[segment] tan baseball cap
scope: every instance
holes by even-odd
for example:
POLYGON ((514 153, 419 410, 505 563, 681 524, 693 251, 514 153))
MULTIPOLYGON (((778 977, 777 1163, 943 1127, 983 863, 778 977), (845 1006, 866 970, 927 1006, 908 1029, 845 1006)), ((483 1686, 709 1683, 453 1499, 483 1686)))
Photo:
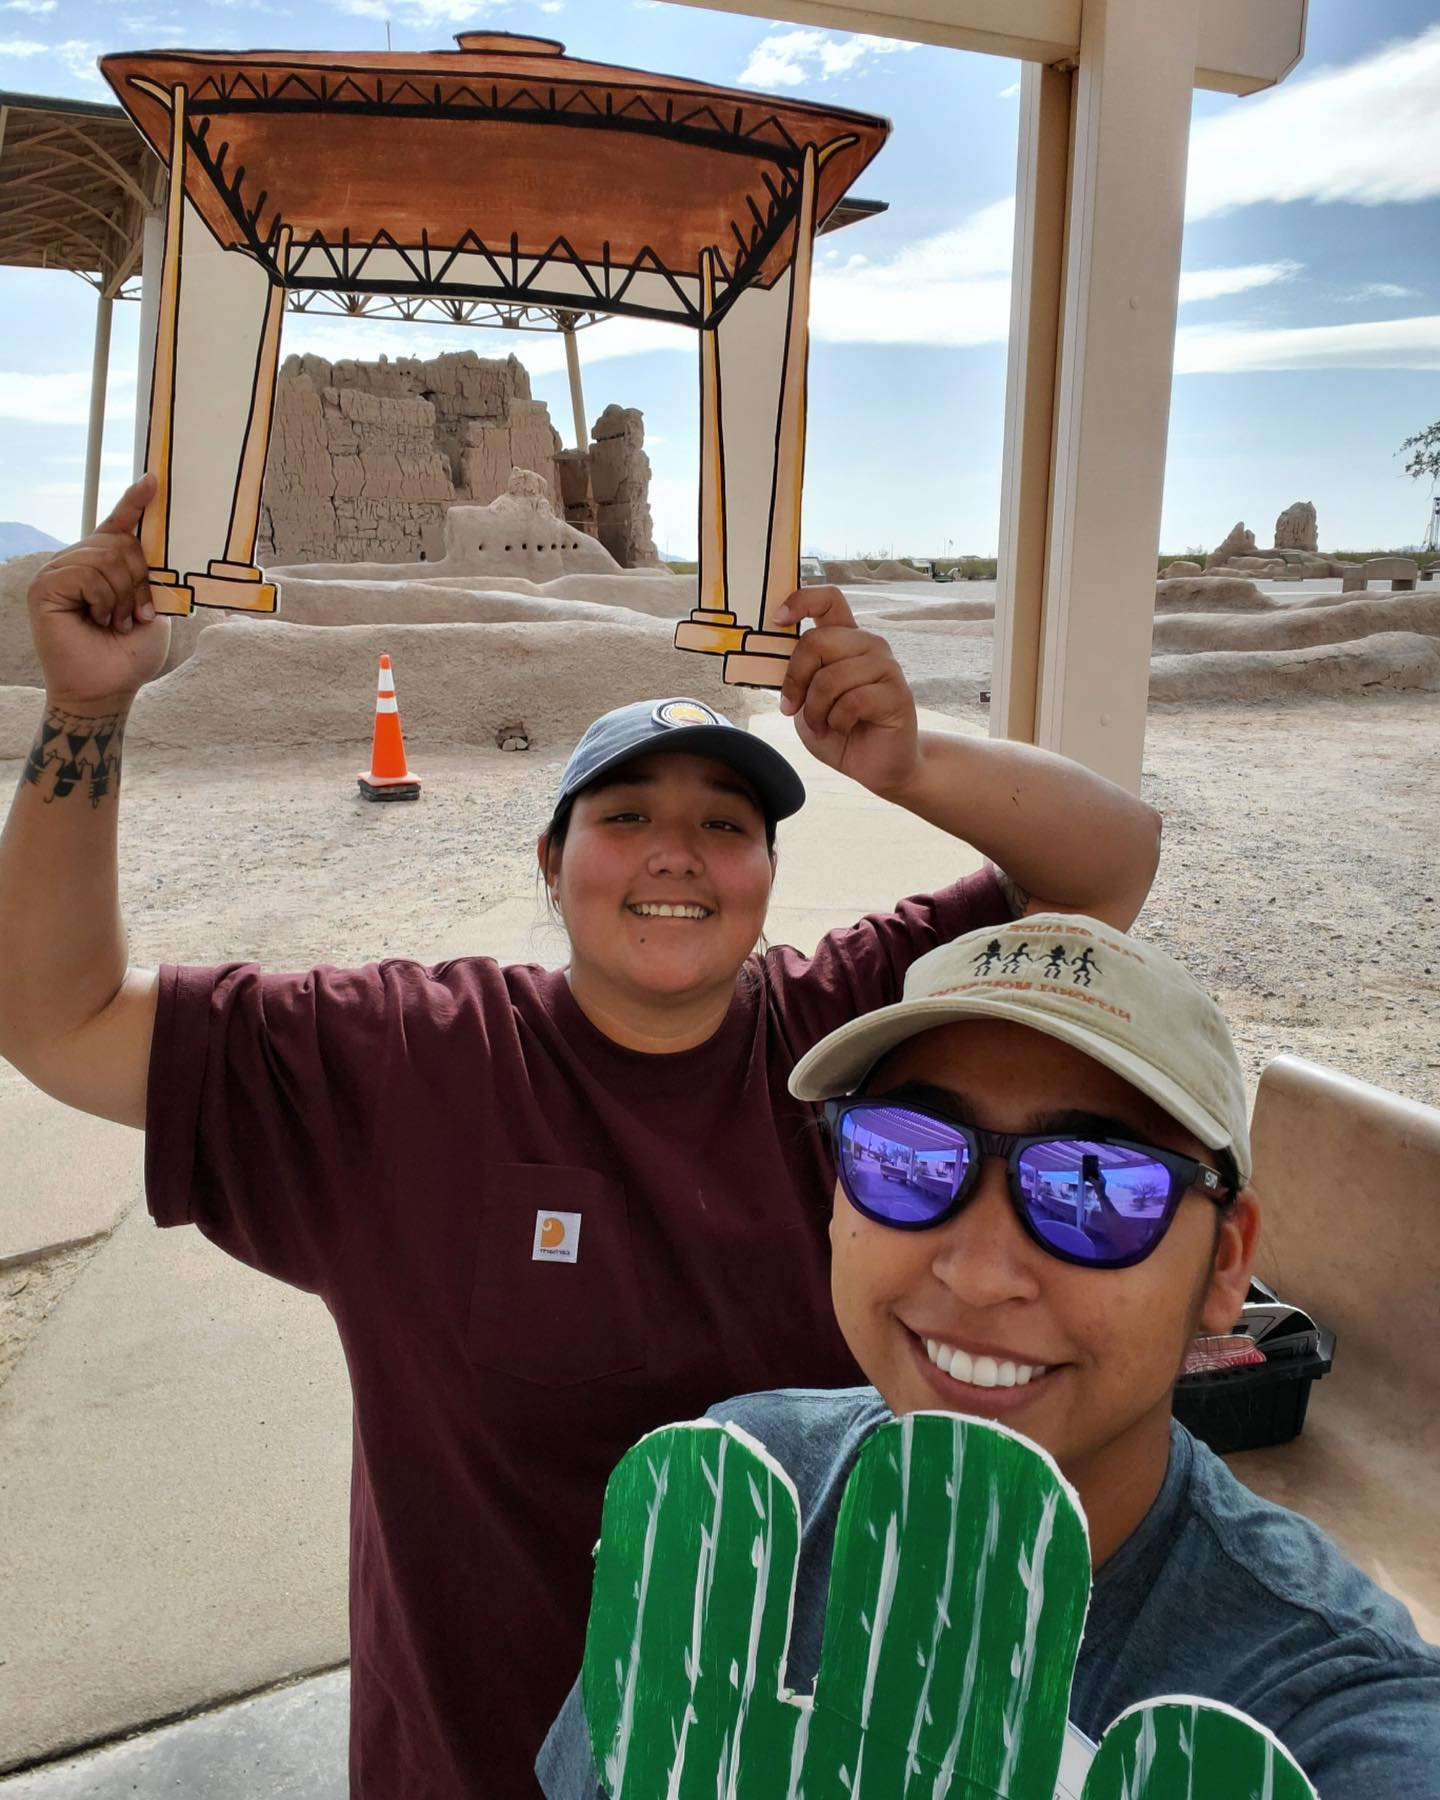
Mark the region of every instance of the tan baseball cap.
POLYGON ((1184 968, 1163 950, 1082 914, 1036 914, 967 934, 920 957, 906 972, 902 1001, 851 1021, 812 1047, 791 1072, 790 1091, 800 1099, 819 1100, 854 1091, 877 1061, 897 1044, 935 1027, 974 1018, 1007 1019, 1069 1043, 1145 1093, 1211 1150, 1229 1149, 1244 1182, 1252 1173, 1246 1093, 1237 1055, 1221 1011, 1184 968))

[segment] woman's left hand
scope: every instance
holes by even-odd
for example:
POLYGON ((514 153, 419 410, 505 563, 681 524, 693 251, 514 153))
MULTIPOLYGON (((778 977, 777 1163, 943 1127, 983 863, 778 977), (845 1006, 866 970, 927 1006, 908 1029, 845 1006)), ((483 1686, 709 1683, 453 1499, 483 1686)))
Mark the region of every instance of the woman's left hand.
POLYGON ((880 635, 859 629, 842 591, 830 585, 793 591, 774 616, 778 625, 796 624, 808 617, 815 621, 814 628, 800 636, 780 692, 782 712, 794 717, 799 738, 814 756, 882 796, 894 797, 919 770, 921 755, 914 698, 890 646, 880 635))

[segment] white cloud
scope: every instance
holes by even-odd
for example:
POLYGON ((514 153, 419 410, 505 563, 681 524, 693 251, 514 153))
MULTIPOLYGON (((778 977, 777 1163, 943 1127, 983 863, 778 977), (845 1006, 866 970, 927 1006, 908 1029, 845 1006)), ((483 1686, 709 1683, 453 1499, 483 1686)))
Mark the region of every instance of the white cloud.
MULTIPOLYGON (((812 332, 819 341, 917 343, 960 346, 1005 342, 1008 336, 1014 202, 1009 197, 986 205, 952 228, 901 248, 889 258, 871 262, 860 255, 840 264, 837 252, 815 271, 811 304, 812 332)), ((1273 262, 1189 271, 1181 275, 1180 302, 1202 301, 1291 280, 1303 266, 1286 258, 1273 262)))
POLYGON ((817 268, 812 285, 811 319, 813 335, 820 341, 970 345, 1005 341, 1008 331, 1013 201, 1001 200, 978 210, 956 227, 905 246, 888 258, 872 261, 856 256, 846 264, 817 268))
POLYGON ((1421 290, 1391 282, 1370 282, 1336 294, 1335 298, 1341 303, 1348 304, 1366 303, 1377 300, 1389 300, 1419 297, 1421 290))
POLYGON ((539 9, 543 14, 556 14, 565 10, 565 0, 540 0, 539 9))
POLYGON ((104 48, 97 40, 69 39, 54 47, 56 52, 74 77, 101 84, 102 80, 96 64, 104 48))
POLYGON ((381 20, 398 26, 420 30, 447 24, 465 25, 475 20, 478 14, 491 10, 498 0, 328 0, 337 10, 348 15, 381 20))
POLYGON ((35 16, 50 14, 57 10, 59 0, 3 0, 0 10, 8 10, 35 16))
MULTIPOLYGON (((0 371, 0 417, 40 424, 57 425, 85 424, 88 420, 91 377, 87 370, 38 374, 19 371, 0 371)), ((108 392, 115 402, 113 411, 117 416, 127 407, 133 414, 133 373, 117 370, 111 374, 108 392)))
POLYGON ((1219 325, 1182 327, 1176 336, 1176 373, 1225 373, 1276 370, 1393 369, 1440 370, 1440 314, 1395 320, 1340 325, 1270 328, 1219 325))
MULTIPOLYGON (((45 465, 74 469, 83 468, 84 459, 83 446, 68 452, 43 456, 37 460, 45 465)), ((129 450, 108 449, 102 451, 101 460, 102 466, 130 467, 134 458, 129 450)))
POLYGON ((1006 99, 1018 97, 1021 91, 1021 82, 1017 80, 998 91, 997 98, 1006 99))
POLYGON ((1267 263, 1186 271, 1181 272, 1179 287, 1179 303, 1205 301, 1291 280, 1302 272, 1304 265, 1289 258, 1267 263))
POLYGON ((28 39, 0 39, 0 62, 7 58, 20 60, 42 57, 58 58, 76 78, 100 82, 95 62, 102 49, 98 43, 81 39, 71 39, 52 44, 28 39))
POLYGON ((1440 198, 1440 25, 1433 25, 1409 41, 1392 43, 1346 67, 1321 68, 1295 77, 1261 97, 1241 100, 1197 124, 1191 135, 1187 196, 1187 218, 1212 218, 1248 204, 1305 200, 1373 205, 1440 198))
POLYGON ((860 34, 836 37, 822 30, 799 28, 771 34, 757 44, 738 79, 741 84, 768 90, 820 84, 855 72, 872 58, 916 49, 916 43, 860 34))

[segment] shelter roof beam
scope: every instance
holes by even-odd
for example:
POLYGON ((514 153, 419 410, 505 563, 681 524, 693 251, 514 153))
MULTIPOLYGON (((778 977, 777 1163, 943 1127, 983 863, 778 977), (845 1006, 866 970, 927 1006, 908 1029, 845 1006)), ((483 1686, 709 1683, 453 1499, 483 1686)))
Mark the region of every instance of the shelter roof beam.
MULTIPOLYGON (((921 42, 1054 66, 1073 62, 1080 50, 1084 0, 723 0, 726 11, 921 42)), ((1242 96, 1277 84, 1295 67, 1303 53, 1307 0, 1201 0, 1193 86, 1242 96)), ((716 0, 679 0, 682 4, 710 7, 716 0)))

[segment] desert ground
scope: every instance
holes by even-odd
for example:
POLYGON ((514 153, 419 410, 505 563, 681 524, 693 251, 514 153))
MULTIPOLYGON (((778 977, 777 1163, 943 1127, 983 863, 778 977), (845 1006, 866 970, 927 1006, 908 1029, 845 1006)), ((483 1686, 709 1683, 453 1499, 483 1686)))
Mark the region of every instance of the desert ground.
MULTIPOLYGON (((462 952, 466 921, 531 880, 536 836, 574 732, 594 713, 638 690, 684 687, 737 716, 776 706, 769 695, 720 687, 709 658, 678 657, 668 648, 669 621, 635 613, 632 639, 619 606, 519 597, 506 610, 490 596, 483 626, 456 622, 394 629, 398 678, 411 760, 427 780, 419 805, 374 807, 359 800, 354 784, 369 735, 365 682, 317 698, 332 662, 370 668, 373 603, 360 627, 278 625, 278 633, 321 647, 329 661, 284 672, 300 652, 255 656, 279 640, 276 622, 224 624, 226 654, 179 667, 158 688, 180 690, 161 718, 139 709, 126 751, 121 880, 134 957, 142 962, 253 959, 273 968, 462 952), (508 710, 524 723, 531 749, 502 753, 486 720, 508 710), (545 646, 512 694, 497 680, 521 641, 545 646), (230 669, 261 672, 260 696, 225 703, 230 669), (596 618, 576 634, 569 615, 596 618)), ((1269 695, 1239 703, 1151 701, 1143 790, 1164 816, 1164 855, 1150 900, 1135 929, 1162 939, 1211 988, 1231 1019, 1252 1079, 1271 1056, 1289 1050, 1434 1104, 1440 1102, 1440 1047, 1432 1028, 1440 986, 1440 693, 1365 681, 1361 673, 1349 693, 1317 694, 1272 675, 1269 695)), ((989 621, 955 615, 990 609, 991 583, 938 588, 917 581, 851 589, 860 621, 888 635, 919 698, 962 731, 983 731, 990 656, 989 621)), ((0 686, 0 781, 16 780, 39 694, 0 686)), ((1156 655, 1156 678, 1179 662, 1199 672, 1214 654, 1156 655)), ((1284 602, 1338 601, 1338 583, 1316 583, 1284 602)), ((898 898, 877 865, 873 905, 898 898)), ((546 922, 536 885, 536 934, 546 922)), ((1218 628, 1248 623, 1224 613, 1218 628)))
MULTIPOLYGON (((589 600, 577 575, 546 584, 438 578, 416 591, 393 579, 336 581, 293 572, 282 621, 181 621, 168 675, 140 699, 126 747, 121 893, 137 962, 254 960, 276 969, 408 955, 425 961, 494 948, 501 897, 505 954, 544 961, 560 953, 534 874, 534 849, 564 757, 583 724, 610 703, 681 687, 740 717, 776 706, 773 696, 721 687, 712 658, 675 656, 669 623, 691 604, 689 579, 608 576, 589 600), (353 777, 367 759, 370 677, 377 645, 394 651, 411 760, 426 780, 418 805, 372 806, 359 798, 353 777), (521 728, 529 749, 502 752, 496 738, 521 728)), ((1164 815, 1164 856, 1138 929, 1170 947, 1215 994, 1232 1023, 1251 1085, 1272 1056, 1292 1052, 1432 1104, 1440 1104, 1440 837, 1434 818, 1440 771, 1439 591, 1342 599, 1334 580, 1262 591, 1245 582, 1210 588, 1198 611, 1190 583, 1160 584, 1143 791, 1164 815)), ((888 635, 920 701, 962 732, 986 730, 994 584, 872 581, 847 590, 861 623, 888 635)), ((26 557, 0 576, 0 785, 16 781, 41 699, 21 616, 26 557)), ((0 1272, 0 1380, 88 1257, 67 1249, 0 1272)), ((871 906, 896 900, 890 868, 876 855, 871 906)), ((13 1089, 21 1077, 0 1064, 0 1084, 13 1089)))
MULTIPOLYGON (((137 1137, 50 1106, 0 1063, 0 1359, 0 1424, 13 1475, 0 1486, 16 1548, 13 1721, 0 1738, 1 1768, 335 1664, 343 1655, 345 1380, 321 1307, 212 1255, 193 1233, 153 1233, 142 1211, 137 1137), (188 1541, 167 1587, 149 1576, 158 1510, 151 1469, 203 1516, 223 1515, 226 1552, 188 1541), (258 1585, 254 1557, 274 1560, 279 1519, 288 1553, 258 1585), (137 1606, 148 1656, 120 1649, 137 1606)), ((257 960, 274 970, 405 955, 431 962, 473 952, 555 962, 564 944, 542 906, 533 853, 564 758, 583 725, 609 704, 681 690, 782 734, 774 696, 722 688, 713 658, 676 656, 670 637, 694 590, 678 577, 610 578, 588 598, 579 581, 479 583, 444 576, 413 596, 391 577, 325 582, 296 573, 280 620, 182 621, 167 674, 138 701, 126 744, 121 893, 137 962, 257 960), (410 758, 425 784, 418 804, 368 805, 354 783, 368 759, 376 655, 393 654, 410 758)), ((1439 1105, 1440 890, 1434 798, 1440 781, 1440 592, 1342 599, 1335 582, 1269 595, 1246 583, 1198 597, 1172 582, 1158 596, 1144 790, 1165 817, 1162 867, 1137 927, 1180 955, 1228 1012, 1251 1085, 1274 1055, 1292 1052, 1439 1105)), ((887 634, 930 721, 967 733, 986 730, 994 586, 872 581, 849 591, 861 621, 887 634)), ((816 840, 817 802, 787 829, 808 912, 784 902, 787 827, 780 829, 781 899, 772 933, 807 945, 826 924, 945 878, 947 845, 895 856, 874 813, 844 858, 816 840)), ((23 629, 23 568, 0 570, 0 785, 17 781, 42 702, 23 629)))

